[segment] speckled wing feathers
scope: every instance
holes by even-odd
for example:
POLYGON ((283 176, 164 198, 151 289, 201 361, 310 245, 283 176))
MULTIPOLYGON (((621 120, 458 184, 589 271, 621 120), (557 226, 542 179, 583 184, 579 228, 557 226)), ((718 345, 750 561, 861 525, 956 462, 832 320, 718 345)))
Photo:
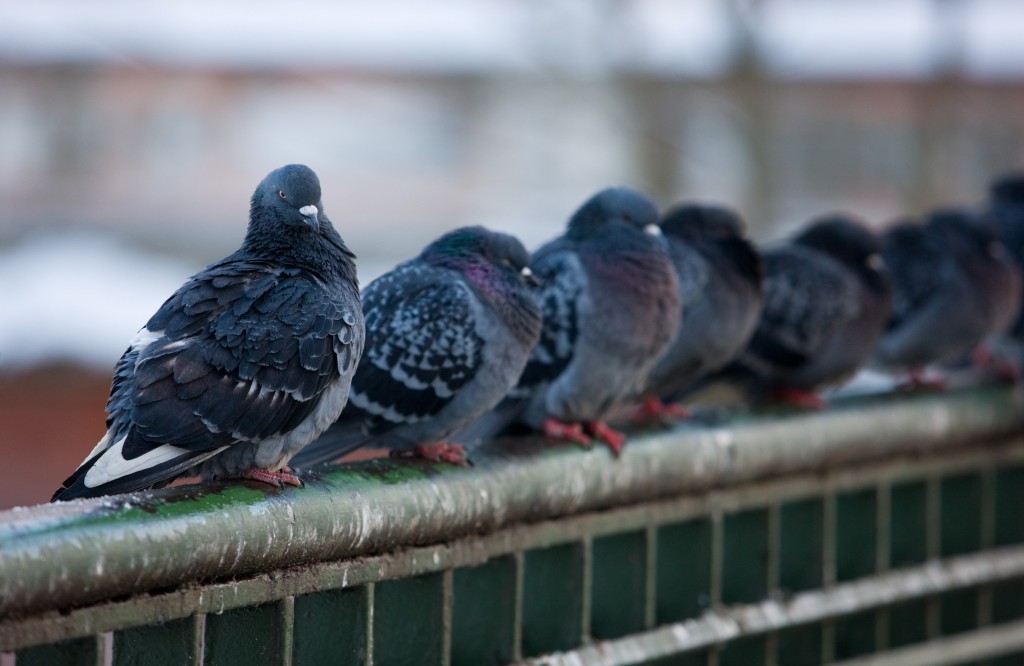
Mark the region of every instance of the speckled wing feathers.
POLYGON ((408 264, 376 281, 363 294, 364 309, 367 314, 367 329, 374 331, 353 381, 351 405, 391 423, 414 422, 437 414, 476 373, 482 361, 483 339, 477 334, 468 289, 451 273, 429 267, 408 264))
POLYGON ((541 286, 536 294, 541 307, 544 323, 539 342, 534 348, 528 363, 513 394, 523 394, 558 377, 571 361, 579 332, 578 307, 586 285, 586 277, 582 266, 577 256, 561 246, 560 241, 556 241, 538 251, 531 263, 531 268, 541 281, 541 286))

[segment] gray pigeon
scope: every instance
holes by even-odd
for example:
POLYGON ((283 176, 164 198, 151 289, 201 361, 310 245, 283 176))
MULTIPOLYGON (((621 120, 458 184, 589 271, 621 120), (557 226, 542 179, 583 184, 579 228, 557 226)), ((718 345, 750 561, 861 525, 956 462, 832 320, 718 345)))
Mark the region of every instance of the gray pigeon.
POLYGON ((660 223, 678 277, 679 295, 682 305, 682 324, 672 345, 656 365, 647 382, 645 403, 635 416, 640 421, 665 415, 686 416, 685 409, 671 404, 700 379, 725 366, 744 349, 759 319, 763 302, 761 258, 756 249, 743 236, 743 223, 738 214, 728 208, 706 205, 691 204, 678 207, 666 214, 660 223))
POLYGON ((819 408, 825 404, 815 391, 827 386, 840 383, 854 374, 869 357, 885 326, 889 309, 889 287, 879 252, 879 239, 862 224, 845 215, 835 214, 815 220, 790 243, 763 251, 765 301, 760 321, 745 351, 723 374, 725 378, 744 383, 756 399, 790 402, 804 407, 819 408))
POLYGON ((537 283, 528 266, 529 254, 516 238, 477 226, 453 230, 427 246, 420 255, 370 283, 362 295, 368 338, 367 347, 353 379, 350 402, 336 424, 292 460, 298 466, 331 460, 365 445, 383 446, 397 452, 456 463, 463 462, 463 447, 441 441, 496 405, 515 384, 541 332, 541 312, 527 285, 537 283))
POLYGON ((496 411, 500 420, 507 416, 551 437, 589 444, 592 436, 619 453, 625 441, 624 435, 608 427, 602 420, 614 409, 639 396, 651 369, 673 340, 679 328, 680 308, 676 275, 659 228, 657 207, 645 196, 630 188, 618 187, 599 191, 572 215, 565 234, 534 252, 530 265, 542 284, 538 294, 544 318, 541 336, 514 392, 496 411))
MULTIPOLYGON (((1018 274, 1024 271, 1024 171, 1005 173, 991 184, 989 201, 985 211, 986 218, 994 224, 1005 247, 1015 262, 1018 274)), ((1024 364, 1024 303, 1018 303, 1018 317, 1008 331, 997 340, 998 357, 993 360, 1000 364, 1004 375, 1017 376, 1024 364)))
POLYGON ((875 352, 874 364, 881 370, 908 374, 912 386, 932 386, 935 382, 924 380, 923 371, 927 366, 949 366, 963 360, 989 335, 1009 328, 1019 307, 1020 280, 992 229, 967 210, 946 210, 933 213, 924 224, 906 220, 891 227, 883 236, 883 255, 891 273, 894 292, 888 327, 875 352))
POLYGON ((111 494, 163 486, 181 475, 201 475, 204 479, 241 477, 278 485, 301 485, 301 480, 283 469, 289 459, 336 420, 348 398, 350 382, 362 351, 364 332, 353 256, 324 213, 317 174, 304 165, 287 165, 268 174, 252 196, 248 230, 240 250, 191 277, 148 321, 116 365, 107 411, 107 433, 79 467, 53 496, 54 501, 111 494))

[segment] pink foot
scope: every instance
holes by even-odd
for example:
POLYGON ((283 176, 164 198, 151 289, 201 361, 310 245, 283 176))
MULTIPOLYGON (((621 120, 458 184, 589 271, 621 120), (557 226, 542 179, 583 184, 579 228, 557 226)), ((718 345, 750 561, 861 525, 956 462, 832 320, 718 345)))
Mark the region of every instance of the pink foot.
POLYGON ((1020 379, 1020 371, 1016 365, 995 353, 992 350, 987 344, 980 345, 972 352, 971 359, 972 366, 977 368, 991 371, 999 378, 1007 381, 1016 382, 1020 379))
POLYGON ((584 430, 594 438, 605 443, 612 451, 616 457, 620 455, 626 441, 626 436, 621 432, 614 430, 604 423, 600 421, 592 421, 584 424, 584 430))
POLYGON ((947 379, 940 377, 930 378, 926 376, 923 369, 913 369, 908 372, 907 380, 903 386, 911 390, 932 391, 944 391, 947 387, 947 379))
POLYGON ((239 478, 255 480, 281 488, 286 485, 290 485, 298 487, 304 487, 303 481, 297 476, 288 472, 280 471, 272 471, 256 468, 250 468, 240 473, 239 478))
POLYGON ((581 445, 586 448, 589 448, 591 444, 591 439, 584 434, 582 425, 578 423, 564 423, 552 418, 548 418, 543 421, 541 428, 543 435, 550 438, 574 442, 581 445))
POLYGON ((647 395, 640 406, 636 408, 631 417, 634 422, 640 424, 665 423, 674 420, 688 420, 691 416, 689 410, 683 405, 676 403, 663 403, 656 396, 647 395))
POLYGON ((391 457, 405 457, 420 458, 437 462, 443 462, 460 466, 469 466, 464 447, 459 444, 444 442, 438 442, 431 444, 421 444, 410 450, 395 451, 391 452, 391 457))
POLYGON ((822 411, 827 405, 826 401, 818 394, 810 391, 806 391, 789 387, 780 387, 769 392, 768 397, 769 401, 773 402, 793 405, 805 409, 822 411))

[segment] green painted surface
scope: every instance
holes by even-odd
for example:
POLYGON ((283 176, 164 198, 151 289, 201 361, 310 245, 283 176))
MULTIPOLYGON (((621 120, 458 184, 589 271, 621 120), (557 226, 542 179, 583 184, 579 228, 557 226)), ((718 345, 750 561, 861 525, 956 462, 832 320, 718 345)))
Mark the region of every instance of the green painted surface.
POLYGON ((922 642, 927 640, 927 611, 928 605, 926 600, 919 600, 890 606, 888 613, 888 643, 890 648, 895 648, 922 642))
POLYGON ((723 519, 722 592, 722 602, 727 604, 759 601, 767 595, 768 538, 768 509, 760 509, 740 512, 726 515, 723 519))
POLYGON ((822 649, 822 629, 820 624, 798 627, 780 632, 777 636, 776 662, 777 666, 815 666, 821 663, 822 649))
POLYGON ((96 639, 92 637, 86 638, 73 640, 21 650, 16 655, 16 666, 97 666, 98 648, 96 639))
POLYGON ((204 651, 204 666, 250 666, 256 664, 272 664, 280 661, 281 642, 278 604, 271 604, 242 608, 206 616, 204 651))
POLYGON ((946 557, 977 551, 981 546, 982 479, 980 474, 964 474, 949 476, 943 479, 940 484, 941 538, 941 556, 946 557))
POLYGON ((836 499, 835 557, 836 561, 836 580, 841 582, 873 574, 876 568, 877 556, 876 546, 877 542, 877 494, 872 488, 851 492, 837 494, 836 499))
POLYGON ((191 617, 161 624, 134 628, 113 633, 113 666, 176 666, 196 663, 195 658, 195 646, 197 642, 195 634, 195 621, 191 617))
POLYGON ((522 651, 524 656, 535 656, 549 652, 570 649, 579 645, 581 637, 583 604, 583 551, 581 543, 574 543, 526 552, 525 557, 522 627, 522 651))
POLYGON ((364 586, 299 596, 294 599, 293 666, 316 666, 320 665, 343 666, 357 666, 366 662, 367 650, 367 590, 364 586))
POLYGON ((414 664, 426 666, 440 664, 442 660, 443 638, 443 574, 433 574, 409 579, 384 581, 375 585, 374 598, 373 636, 374 663, 382 665, 395 664, 414 664))
POLYGON ((508 663, 512 660, 514 644, 516 577, 516 559, 511 555, 493 559, 482 566, 458 569, 453 572, 453 594, 454 598, 452 632, 451 663, 455 666, 483 666, 508 663))
POLYGON ((1009 655, 997 658, 994 658, 987 663, 986 666, 1021 666, 1024 662, 1024 651, 1013 655, 1009 655))
POLYGON ((710 606, 710 597, 712 546, 711 541, 712 525, 709 519, 701 519, 664 526, 657 533, 656 578, 657 582, 656 621, 659 625, 696 617, 710 606))
POLYGON ((822 583, 823 551, 823 501, 818 498, 784 504, 780 508, 780 556, 779 585, 782 590, 789 593, 807 590, 819 587, 822 583))
POLYGON ((764 637, 750 637, 737 639, 726 644, 718 651, 718 666, 759 666, 766 663, 766 641, 764 637))
POLYGON ((597 639, 611 639, 642 631, 645 627, 646 575, 646 536, 644 532, 634 532, 593 540, 592 563, 591 635, 597 639))
POLYGON ((1024 543, 1024 466, 1016 466, 998 470, 995 476, 996 489, 995 543, 1000 546, 1024 543))
POLYGON ((923 563, 927 557, 927 486, 924 481, 895 484, 891 487, 891 515, 889 531, 890 545, 889 559, 890 568, 897 568, 923 563))
POLYGON ((817 470, 834 462, 965 448, 980 441, 998 441, 1021 432, 1021 410, 1013 390, 1003 385, 961 389, 930 396, 883 396, 838 400, 824 412, 812 414, 739 414, 727 421, 685 424, 671 430, 637 435, 621 458, 614 459, 605 451, 541 445, 536 438, 496 444, 474 456, 475 467, 468 469, 411 460, 361 462, 306 472, 307 487, 278 490, 255 482, 214 483, 0 512, 0 616, 35 614, 53 608, 79 607, 125 596, 247 576, 313 562, 339 560, 492 531, 501 527, 674 496, 724 483, 740 483, 774 473, 817 470), (864 422, 872 423, 870 440, 865 439, 864 422))
POLYGON ((834 625, 834 655, 836 660, 849 659, 857 656, 869 654, 876 650, 876 616, 874 611, 868 611, 854 614, 835 620, 834 625))
POLYGON ((709 659, 709 653, 704 649, 699 651, 689 652, 681 655, 677 655, 647 662, 647 666, 707 666, 709 659))
POLYGON ((992 619, 993 623, 1001 623, 1024 618, 1024 579, 1015 579, 994 586, 993 591, 992 619))
POLYGON ((972 630, 978 627, 978 593, 974 588, 947 593, 941 597, 940 606, 940 633, 945 636, 972 630))

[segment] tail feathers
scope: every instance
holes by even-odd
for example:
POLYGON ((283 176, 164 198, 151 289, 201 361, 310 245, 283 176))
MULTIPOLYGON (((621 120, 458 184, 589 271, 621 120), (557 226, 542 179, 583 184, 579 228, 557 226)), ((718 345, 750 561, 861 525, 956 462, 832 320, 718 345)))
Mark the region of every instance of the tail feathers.
POLYGON ((52 496, 51 502, 93 497, 136 491, 167 483, 186 472, 191 468, 223 451, 226 447, 203 451, 192 451, 167 445, 158 446, 143 455, 130 459, 124 459, 122 452, 126 437, 108 448, 96 452, 73 473, 52 496))
POLYGON ((367 445, 375 440, 376 436, 367 430, 365 419, 340 420, 332 425, 318 438, 302 449, 290 459, 289 464, 294 467, 307 467, 332 461, 367 445))

